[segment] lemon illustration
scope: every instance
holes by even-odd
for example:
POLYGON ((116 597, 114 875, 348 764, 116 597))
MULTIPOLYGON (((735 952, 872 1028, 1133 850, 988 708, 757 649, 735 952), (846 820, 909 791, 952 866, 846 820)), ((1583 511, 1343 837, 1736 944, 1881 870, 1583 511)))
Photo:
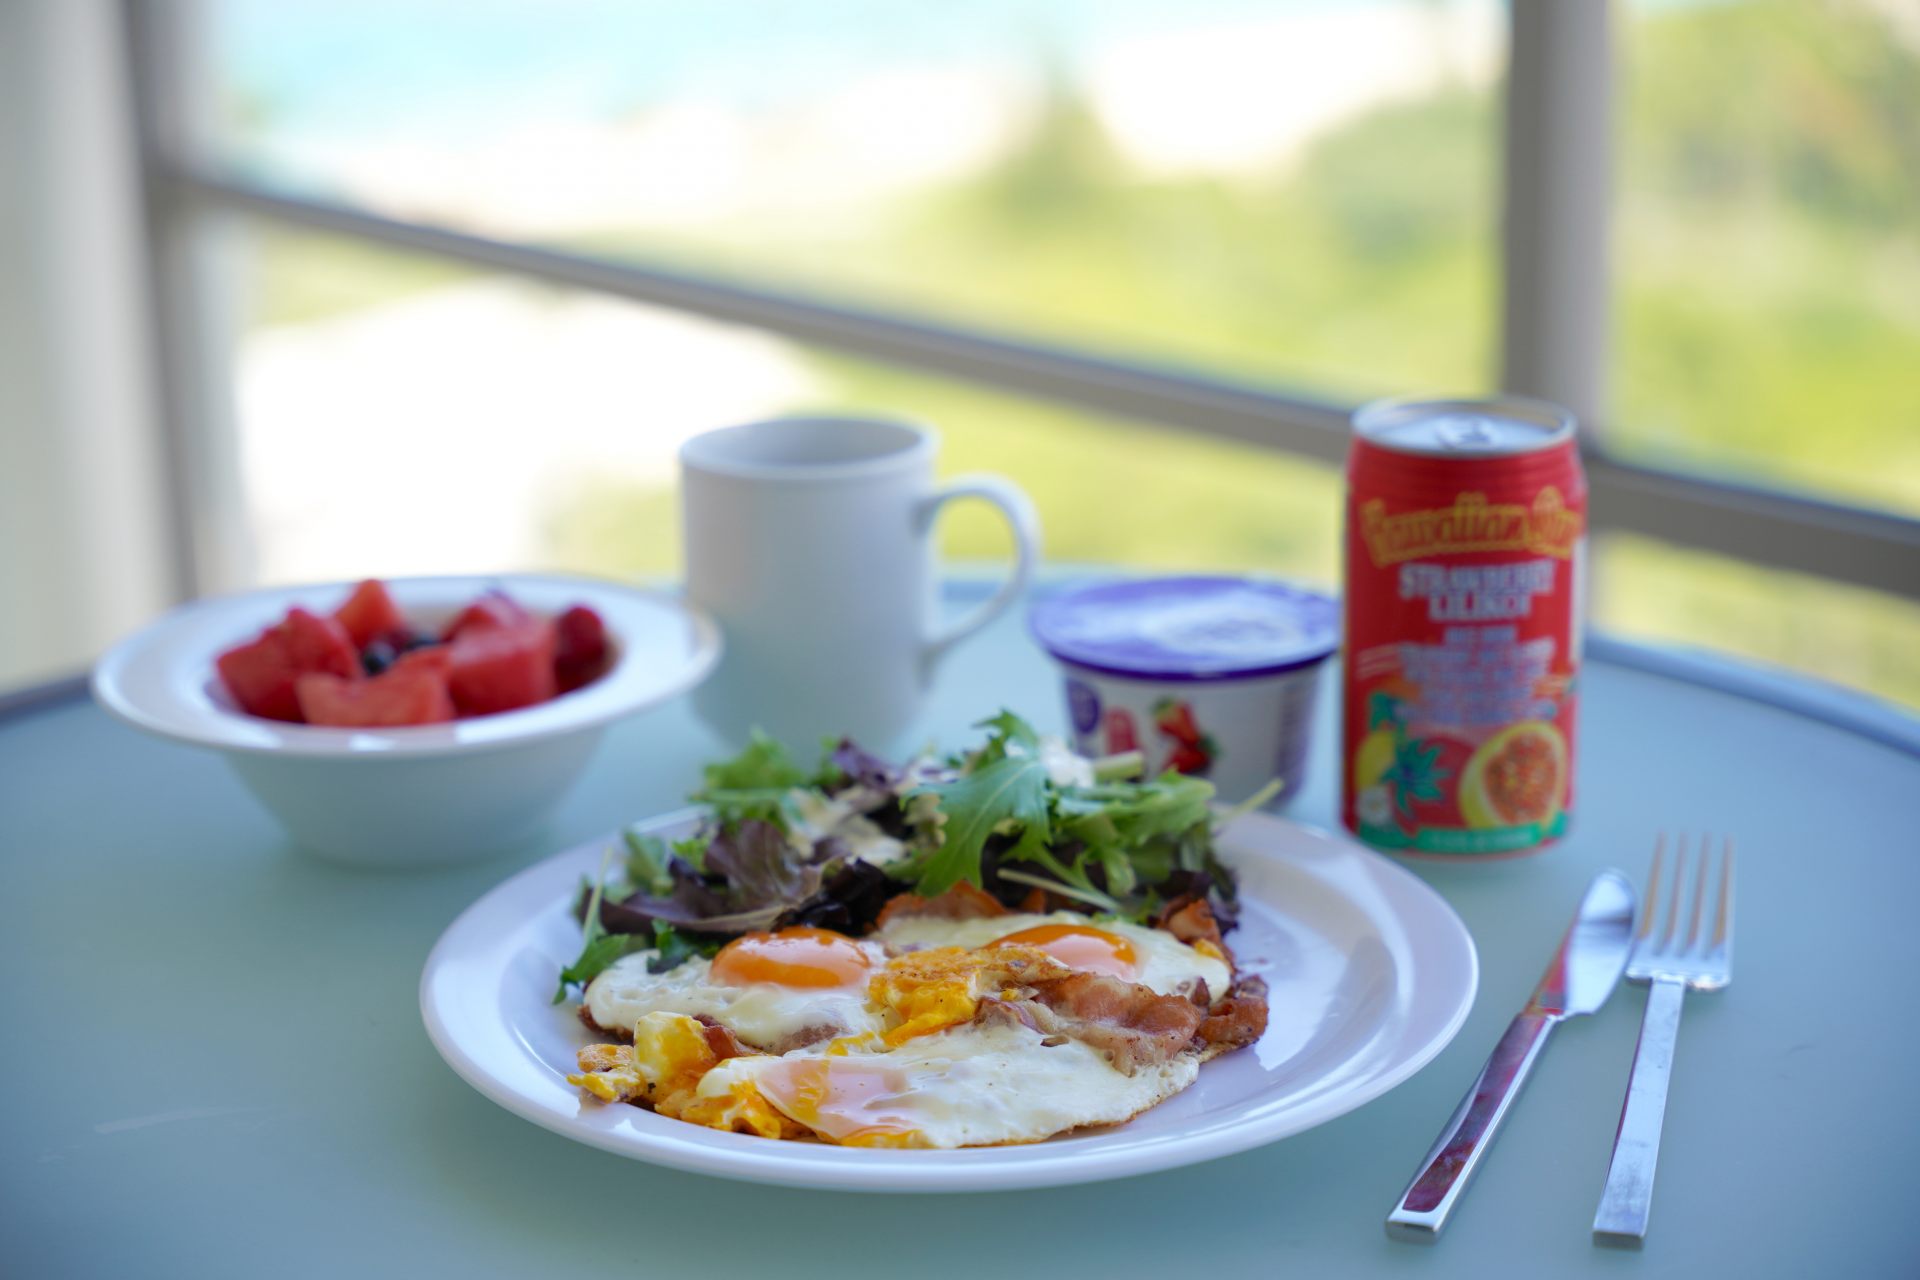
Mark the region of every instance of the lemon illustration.
POLYGON ((1364 737, 1354 755, 1353 772, 1353 791, 1357 794, 1377 784, 1386 774, 1395 760, 1395 740, 1391 729, 1381 728, 1371 732, 1364 737))

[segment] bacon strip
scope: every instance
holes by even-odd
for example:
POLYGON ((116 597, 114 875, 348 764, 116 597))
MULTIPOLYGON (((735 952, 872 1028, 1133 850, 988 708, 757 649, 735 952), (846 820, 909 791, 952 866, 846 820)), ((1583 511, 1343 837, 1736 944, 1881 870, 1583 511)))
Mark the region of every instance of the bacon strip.
POLYGON ((602 1026, 592 1016, 589 1006, 583 1002, 576 1010, 577 1017, 590 1032, 598 1036, 620 1038, 632 1041, 632 1027, 622 1030, 602 1026))
POLYGON ((928 898, 910 892, 897 895, 888 901, 879 913, 875 927, 884 927, 892 918, 923 917, 953 920, 997 917, 1008 913, 1006 908, 996 899, 965 881, 961 881, 936 897, 928 898))
POLYGON ((707 1014, 693 1014, 694 1019, 702 1025, 708 1047, 719 1060, 740 1056, 747 1056, 757 1051, 746 1047, 736 1038, 732 1031, 707 1014))
POLYGON ((1078 971, 1065 977, 1036 983, 1030 1007, 1042 1032, 1067 1035, 1107 1052, 1116 1069, 1129 1076, 1142 1067, 1168 1062, 1189 1046, 1208 1014, 1183 995, 1158 995, 1150 989, 1107 975, 1078 971))
MULTIPOLYGON (((708 1045, 719 1059, 765 1052, 778 1055, 844 1034, 848 1028, 831 1024, 813 1025, 801 1028, 767 1045, 751 1046, 742 1041, 731 1031, 706 1014, 693 1014, 694 1019, 703 1025, 708 1045)), ((603 1026, 594 1019, 588 1007, 582 1004, 576 1011, 579 1020, 589 1031, 598 1036, 630 1042, 633 1038, 633 1027, 613 1028, 603 1026)))
POLYGON ((1030 1030, 1041 1031, 1040 1025, 1029 1003, 1015 1002, 992 997, 980 999, 975 1019, 976 1024, 983 1027, 1022 1025, 1030 1030))
POLYGON ((1191 946, 1203 941, 1211 944, 1231 966, 1231 954, 1226 948, 1218 922, 1207 899, 1203 895, 1183 902, 1177 899, 1169 905, 1156 923, 1158 927, 1174 935, 1178 940, 1191 946))
POLYGON ((1262 979, 1251 975, 1240 978, 1200 1025, 1195 1034, 1195 1041, 1209 1057, 1254 1043, 1264 1032, 1268 1019, 1267 987, 1262 979))

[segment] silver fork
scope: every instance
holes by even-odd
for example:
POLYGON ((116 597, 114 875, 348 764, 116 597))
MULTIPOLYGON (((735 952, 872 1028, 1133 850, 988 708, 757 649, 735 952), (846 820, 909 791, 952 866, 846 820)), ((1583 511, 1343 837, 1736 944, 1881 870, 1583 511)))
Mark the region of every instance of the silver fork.
POLYGON ((1604 1244, 1639 1247, 1646 1235, 1669 1080, 1685 990, 1717 991, 1731 982, 1734 858, 1731 838, 1724 839, 1717 902, 1710 932, 1702 936, 1703 912, 1708 899, 1708 838, 1701 838, 1695 888, 1683 936, 1680 932, 1688 862, 1685 835, 1676 840, 1673 875, 1664 928, 1654 937, 1666 840, 1663 833, 1657 840, 1641 919, 1626 971, 1627 978, 1648 984, 1648 998, 1606 1184, 1593 1225, 1595 1241, 1604 1244))

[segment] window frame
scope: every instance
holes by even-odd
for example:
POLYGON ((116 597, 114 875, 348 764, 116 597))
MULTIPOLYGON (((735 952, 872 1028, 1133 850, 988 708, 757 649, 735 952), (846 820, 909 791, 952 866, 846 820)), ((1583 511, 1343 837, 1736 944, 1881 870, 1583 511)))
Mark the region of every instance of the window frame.
MULTIPOLYGON (((219 316, 207 235, 223 218, 244 217, 345 237, 764 330, 807 345, 1081 408, 1337 463, 1345 457, 1351 408, 1280 388, 941 322, 935 319, 725 280, 659 263, 613 261, 493 239, 284 192, 208 168, 195 154, 205 105, 197 98, 195 0, 120 0, 139 137, 140 184, 149 239, 154 331, 173 501, 174 560, 182 598, 245 585, 248 540, 234 448, 230 317, 219 316)), ((1631 533, 1760 565, 1920 600, 1920 520, 1774 489, 1640 464, 1617 457, 1606 446, 1609 198, 1613 84, 1612 3, 1534 4, 1511 0, 1503 140, 1501 386, 1568 405, 1581 418, 1593 533, 1631 533)))

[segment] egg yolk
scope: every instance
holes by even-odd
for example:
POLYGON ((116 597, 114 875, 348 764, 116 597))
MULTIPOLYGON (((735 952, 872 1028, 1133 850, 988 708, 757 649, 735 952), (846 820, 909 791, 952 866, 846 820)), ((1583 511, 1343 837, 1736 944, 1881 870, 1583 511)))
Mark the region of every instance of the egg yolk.
POLYGON ((828 930, 799 926, 772 933, 749 933, 724 946, 713 961, 710 972, 713 981, 738 986, 767 984, 795 988, 822 989, 861 986, 867 979, 873 961, 853 940, 828 930))
POLYGON ((909 1110, 900 1104, 911 1093, 904 1070, 855 1058, 784 1059, 758 1075, 757 1089, 784 1113, 830 1141, 853 1146, 897 1147, 919 1145, 922 1141, 909 1110))
POLYGON ((1033 947, 1072 969, 1093 972, 1132 980, 1138 973, 1135 948, 1127 938, 1095 927, 1066 923, 1052 923, 1025 929, 996 939, 992 945, 1024 945, 1033 947))

